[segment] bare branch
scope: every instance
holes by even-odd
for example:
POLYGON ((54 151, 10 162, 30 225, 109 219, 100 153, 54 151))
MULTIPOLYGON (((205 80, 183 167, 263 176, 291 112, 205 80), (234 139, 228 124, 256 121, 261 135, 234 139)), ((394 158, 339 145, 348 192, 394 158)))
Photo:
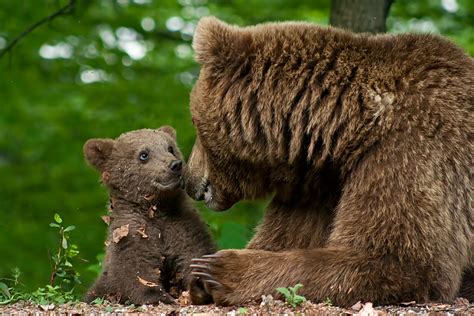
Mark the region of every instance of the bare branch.
POLYGON ((62 7, 57 11, 35 23, 12 40, 4 49, 0 51, 0 58, 2 58, 6 53, 10 51, 25 37, 36 29, 42 25, 47 23, 53 20, 57 17, 66 14, 70 13, 74 8, 77 0, 69 0, 69 3, 63 7, 62 7))

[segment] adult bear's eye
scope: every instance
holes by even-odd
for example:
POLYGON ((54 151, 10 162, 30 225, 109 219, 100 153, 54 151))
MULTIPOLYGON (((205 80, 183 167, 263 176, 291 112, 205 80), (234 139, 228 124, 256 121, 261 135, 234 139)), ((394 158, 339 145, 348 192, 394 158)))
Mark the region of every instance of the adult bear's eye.
POLYGON ((147 151, 143 151, 141 152, 140 152, 139 156, 139 160, 143 162, 145 162, 149 159, 149 155, 147 151))
POLYGON ((174 148, 171 146, 169 146, 168 149, 169 152, 174 155, 174 148))

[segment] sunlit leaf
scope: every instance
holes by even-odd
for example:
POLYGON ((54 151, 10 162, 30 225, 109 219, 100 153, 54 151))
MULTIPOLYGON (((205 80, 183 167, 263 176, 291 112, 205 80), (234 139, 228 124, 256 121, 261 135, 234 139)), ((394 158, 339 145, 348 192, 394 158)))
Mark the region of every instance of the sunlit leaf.
POLYGON ((76 227, 71 225, 71 226, 66 227, 64 230, 64 232, 68 232, 74 230, 75 230, 76 227))
POLYGON ((63 249, 67 249, 68 247, 68 243, 66 238, 62 238, 62 247, 63 249))
POLYGON ((55 213, 54 216, 54 218, 55 222, 59 224, 62 223, 62 219, 59 214, 55 213))

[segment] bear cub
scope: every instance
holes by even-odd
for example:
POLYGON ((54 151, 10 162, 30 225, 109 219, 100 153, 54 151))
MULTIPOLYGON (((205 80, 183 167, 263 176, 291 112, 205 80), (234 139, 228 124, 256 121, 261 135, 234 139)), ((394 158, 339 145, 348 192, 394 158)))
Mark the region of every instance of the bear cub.
MULTIPOLYGON (((113 302, 141 304, 173 303, 175 298, 183 291, 193 287, 193 293, 205 293, 198 290, 204 287, 198 279, 193 279, 190 273, 191 259, 216 252, 215 246, 207 227, 198 214, 183 189, 183 160, 182 155, 177 147, 175 130, 167 125, 157 129, 142 129, 125 133, 116 139, 89 139, 84 146, 85 160, 101 173, 101 182, 108 188, 110 200, 110 216, 103 217, 108 225, 108 234, 106 242, 106 253, 101 274, 86 294, 85 301, 90 302, 97 298, 105 298, 113 302)), ((206 301, 205 297, 193 298, 193 300, 206 301)))

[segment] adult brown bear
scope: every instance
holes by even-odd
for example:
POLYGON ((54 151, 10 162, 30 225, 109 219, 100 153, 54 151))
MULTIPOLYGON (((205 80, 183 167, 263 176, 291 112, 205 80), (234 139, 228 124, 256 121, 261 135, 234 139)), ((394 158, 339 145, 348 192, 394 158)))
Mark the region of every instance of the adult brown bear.
MULTIPOLYGON (((218 304, 237 304, 274 292, 277 287, 303 283, 302 294, 315 302, 329 298, 338 305, 348 306, 360 300, 383 304, 405 301, 451 301, 460 289, 463 275, 474 263, 474 215, 472 205, 472 177, 474 82, 474 61, 460 49, 445 39, 431 35, 361 35, 305 23, 272 23, 243 28, 228 25, 212 17, 202 19, 197 26, 193 44, 201 71, 191 95, 191 112, 198 136, 188 163, 187 192, 196 200, 204 199, 209 207, 223 211, 242 199, 254 199, 274 194, 263 221, 245 250, 225 250, 194 262, 194 273, 206 282, 207 290, 218 304)), ((473 284, 472 274, 466 274, 465 285, 473 284)), ((462 289, 462 293, 474 293, 469 289, 462 289)))

